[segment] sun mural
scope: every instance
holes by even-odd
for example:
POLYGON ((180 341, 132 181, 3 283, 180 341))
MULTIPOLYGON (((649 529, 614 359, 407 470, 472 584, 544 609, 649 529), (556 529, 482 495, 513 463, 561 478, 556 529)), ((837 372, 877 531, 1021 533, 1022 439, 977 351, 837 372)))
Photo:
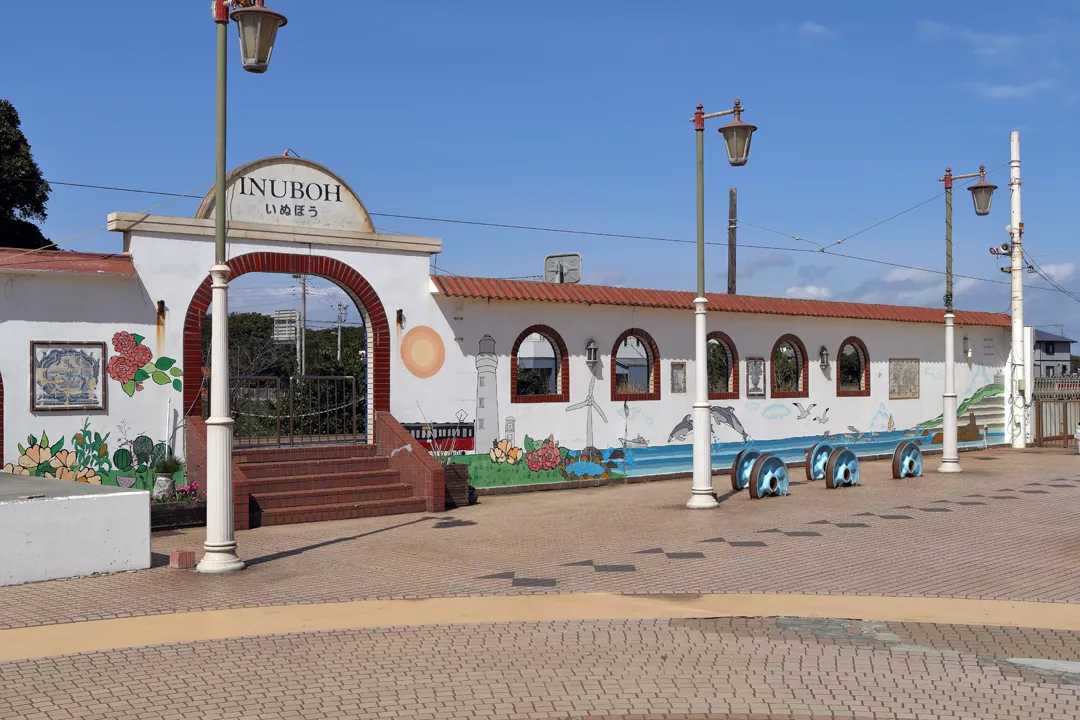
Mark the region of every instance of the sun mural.
POLYGON ((425 326, 417 326, 407 332, 401 344, 400 352, 403 363, 410 373, 419 378, 430 378, 440 371, 445 359, 445 349, 443 341, 439 334, 432 328, 425 326))

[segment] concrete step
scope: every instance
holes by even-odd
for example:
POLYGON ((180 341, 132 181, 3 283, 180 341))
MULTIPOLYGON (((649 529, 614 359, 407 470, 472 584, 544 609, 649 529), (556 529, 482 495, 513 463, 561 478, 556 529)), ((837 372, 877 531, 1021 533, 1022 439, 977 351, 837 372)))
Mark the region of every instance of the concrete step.
POLYGON ((252 527, 368 517, 419 512, 423 512, 427 506, 422 498, 409 498, 407 499, 393 499, 296 507, 278 508, 252 512, 252 527))
POLYGON ((371 470, 386 470, 389 466, 388 458, 370 456, 368 457, 349 457, 309 459, 295 459, 268 461, 245 461, 238 464, 246 477, 250 479, 277 477, 288 477, 318 475, 332 475, 371 470))
POLYGON ((250 494, 259 493, 290 492, 309 492, 327 489, 360 488, 382 485, 396 484, 400 482, 400 474, 397 470, 384 469, 350 470, 326 474, 304 475, 287 475, 264 478, 247 478, 236 483, 236 488, 250 494))
POLYGON ((411 499, 413 495, 412 487, 402 483, 371 485, 357 487, 325 488, 314 490, 295 490, 280 492, 254 492, 251 496, 260 510, 316 506, 364 503, 370 501, 401 499, 411 499))

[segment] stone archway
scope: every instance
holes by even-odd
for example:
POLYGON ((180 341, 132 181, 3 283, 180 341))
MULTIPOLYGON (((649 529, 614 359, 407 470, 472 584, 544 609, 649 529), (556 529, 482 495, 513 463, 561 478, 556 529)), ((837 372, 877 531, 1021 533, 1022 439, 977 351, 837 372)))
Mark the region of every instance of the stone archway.
MULTIPOLYGON (((373 437, 373 423, 374 411, 390 411, 390 334, 388 322, 382 303, 372 287, 355 269, 338 260, 326 257, 270 252, 256 252, 238 256, 226 262, 232 271, 231 280, 248 273, 258 272, 314 275, 330 280, 351 296, 363 315, 367 338, 368 421, 367 425, 369 440, 373 437)), ((211 303, 211 279, 208 274, 192 297, 185 320, 183 347, 184 368, 188 381, 184 383, 184 408, 186 418, 202 417, 201 380, 203 375, 201 337, 202 322, 211 303)))

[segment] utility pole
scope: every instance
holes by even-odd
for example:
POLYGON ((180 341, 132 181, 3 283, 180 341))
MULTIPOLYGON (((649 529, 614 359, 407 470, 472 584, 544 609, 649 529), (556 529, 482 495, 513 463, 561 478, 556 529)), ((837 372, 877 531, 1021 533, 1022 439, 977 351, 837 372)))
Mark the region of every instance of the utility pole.
POLYGON ((729 193, 729 214, 728 237, 728 267, 727 276, 728 294, 736 294, 736 246, 737 224, 737 188, 730 188, 729 193))
POLYGON ((301 281, 301 289, 302 293, 301 302, 301 309, 300 326, 298 329, 298 362, 299 374, 302 376, 306 375, 306 274, 299 274, 292 277, 301 281))
POLYGON ((1010 137, 1010 187, 1011 209, 1009 231, 1011 238, 1010 248, 1011 260, 1011 311, 1012 321, 1011 330, 1010 403, 1012 426, 1012 448, 1021 449, 1026 448, 1027 430, 1027 399, 1029 391, 1026 381, 1026 350, 1024 341, 1023 298, 1023 276, 1024 268, 1022 244, 1023 227, 1021 209, 1021 190, 1019 132, 1014 130, 1010 137))
POLYGON ((347 306, 341 303, 337 303, 337 359, 340 364, 342 357, 342 325, 346 317, 347 311, 347 306))

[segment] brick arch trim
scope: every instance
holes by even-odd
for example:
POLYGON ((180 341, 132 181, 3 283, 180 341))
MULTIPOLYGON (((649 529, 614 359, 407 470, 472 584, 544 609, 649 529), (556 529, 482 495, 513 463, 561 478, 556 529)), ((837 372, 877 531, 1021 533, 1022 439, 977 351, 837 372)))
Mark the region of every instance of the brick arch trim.
POLYGON ((569 355, 566 344, 560 335, 552 327, 542 324, 536 324, 525 329, 517 338, 513 345, 510 357, 511 385, 511 403, 569 403, 570 389, 570 372, 569 355), (531 334, 540 334, 550 342, 557 353, 558 365, 558 382, 559 392, 555 394, 531 395, 517 395, 518 353, 521 345, 531 334))
POLYGON ((836 379, 836 396, 841 397, 870 397, 870 384, 871 380, 870 357, 866 346, 861 339, 852 335, 841 342, 836 357, 836 379), (853 346, 860 356, 862 363, 862 387, 857 390, 841 390, 839 364, 844 348, 849 345, 853 346))
MULTIPOLYGON (((232 258, 226 263, 232 271, 230 280, 249 273, 260 272, 315 275, 332 281, 348 293, 364 314, 368 328, 369 390, 371 397, 371 411, 390 411, 390 331, 384 307, 370 283, 353 268, 336 259, 318 256, 268 252, 255 252, 232 258)), ((211 278, 208 274, 194 293, 187 312, 184 328, 184 404, 185 416, 200 416, 202 408, 201 390, 202 370, 201 331, 203 319, 211 303, 211 278)))
POLYGON ((612 348, 610 359, 610 386, 611 400, 624 402, 647 401, 661 400, 661 364, 658 346, 650 334, 641 328, 630 328, 618 336, 612 348), (651 364, 650 381, 651 389, 645 393, 628 393, 618 392, 616 388, 616 363, 618 349, 625 340, 632 335, 645 343, 649 352, 651 364))
POLYGON ((779 338, 774 345, 769 360, 770 382, 770 388, 773 398, 802 398, 809 397, 809 384, 808 357, 806 349, 801 340, 795 334, 785 334, 779 338), (790 343, 799 355, 800 373, 800 388, 793 392, 776 390, 775 361, 777 351, 784 342, 790 343))
POLYGON ((710 388, 708 399, 740 399, 740 383, 739 358, 736 346, 729 336, 721 331, 712 331, 707 334, 706 341, 715 340, 725 347, 730 357, 731 391, 712 392, 710 388))

